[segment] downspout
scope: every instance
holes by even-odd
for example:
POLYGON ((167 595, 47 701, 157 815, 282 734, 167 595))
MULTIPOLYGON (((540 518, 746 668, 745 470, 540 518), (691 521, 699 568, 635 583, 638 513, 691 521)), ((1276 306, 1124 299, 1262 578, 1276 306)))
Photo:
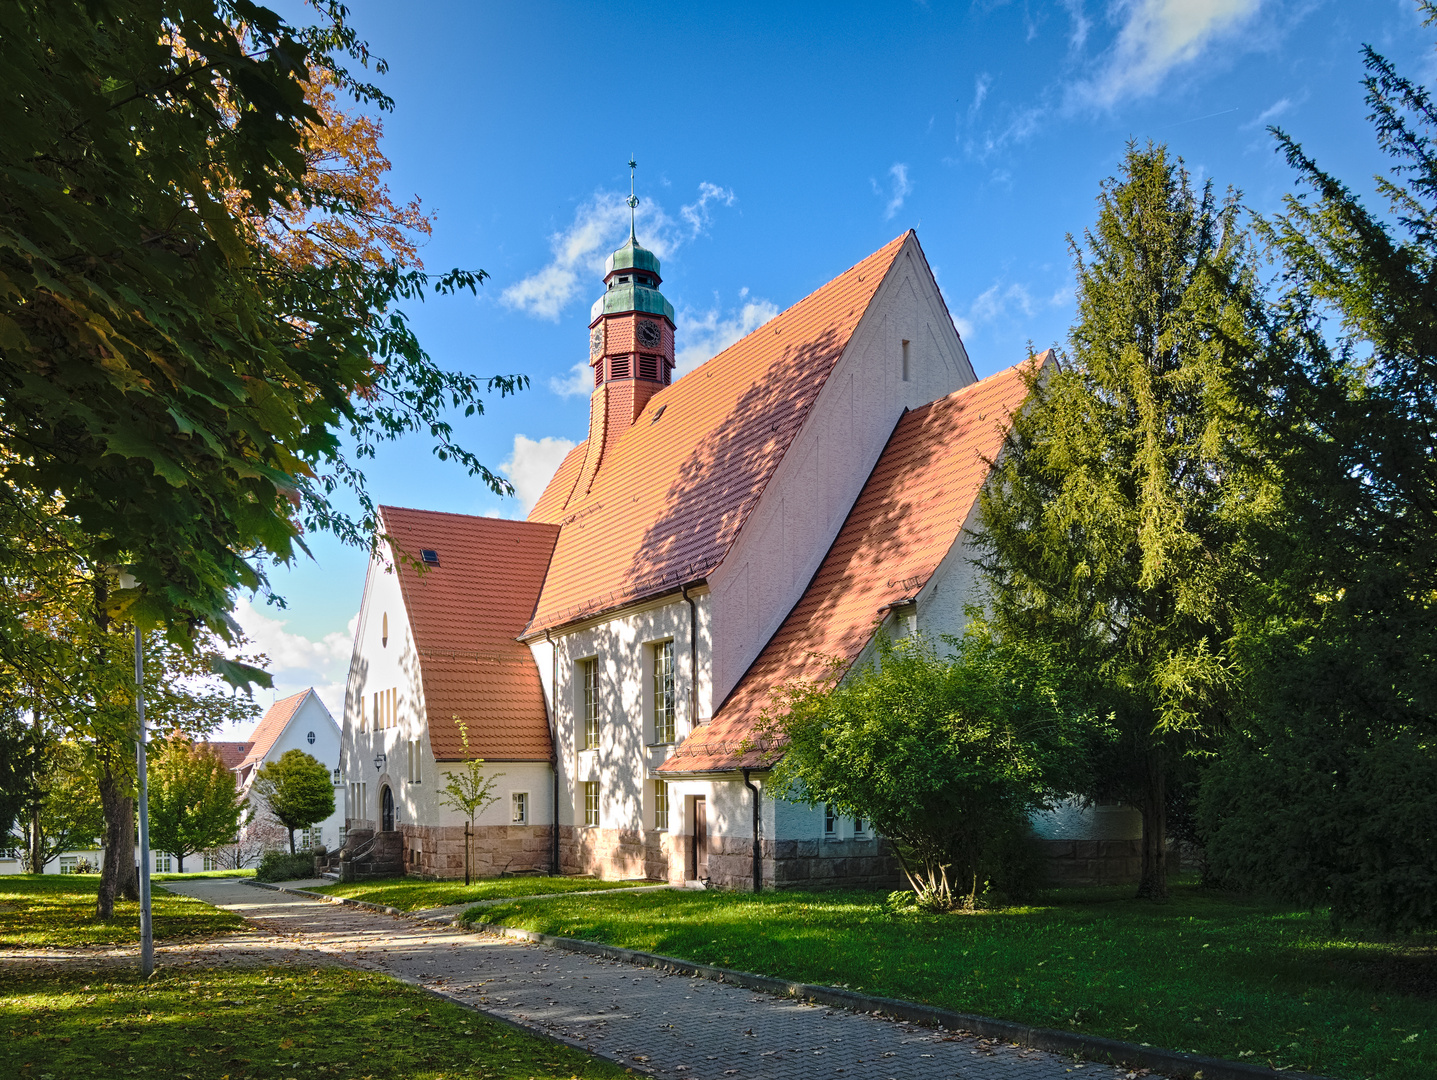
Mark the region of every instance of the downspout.
POLYGON ((558 772, 557 705, 558 697, 557 674, 557 653, 549 628, 543 631, 551 649, 551 706, 549 710, 549 723, 551 735, 551 768, 553 784, 551 847, 551 875, 558 877, 560 872, 559 853, 559 804, 560 786, 558 772))
POLYGON ((690 627, 690 705, 689 718, 691 731, 698 726, 698 676, 696 652, 697 648, 697 624, 696 603, 688 593, 689 585, 680 585, 683 598, 689 605, 691 614, 690 627))
POLYGON ((753 889, 755 893, 761 891, 762 879, 762 869, 760 843, 760 790, 750 780, 751 768, 742 768, 744 783, 752 793, 752 859, 753 889))

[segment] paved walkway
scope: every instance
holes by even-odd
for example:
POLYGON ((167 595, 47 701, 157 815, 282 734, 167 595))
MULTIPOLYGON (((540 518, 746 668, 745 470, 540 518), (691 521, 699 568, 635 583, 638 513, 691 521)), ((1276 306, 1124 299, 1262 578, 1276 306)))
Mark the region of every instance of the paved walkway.
POLYGON ((1132 1076, 1127 1070, 1074 1061, 1046 1053, 771 996, 727 985, 459 929, 263 889, 232 880, 212 879, 167 883, 165 887, 233 911, 284 938, 287 949, 320 951, 346 964, 409 978, 471 1006, 660 1077, 724 1080, 729 1077, 782 1080, 921 1080, 958 1077, 964 1080, 1048 1080, 1132 1076))

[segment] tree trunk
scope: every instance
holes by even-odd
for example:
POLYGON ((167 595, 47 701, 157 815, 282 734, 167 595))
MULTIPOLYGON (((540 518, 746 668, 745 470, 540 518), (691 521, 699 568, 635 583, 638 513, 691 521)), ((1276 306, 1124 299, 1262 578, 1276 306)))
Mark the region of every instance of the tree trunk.
POLYGON ((107 767, 101 770, 98 786, 105 818, 105 844, 96 912, 99 919, 113 918, 113 905, 117 897, 135 900, 139 899, 138 876, 135 861, 135 799, 125 792, 122 779, 107 767))
POLYGON ((467 888, 471 882, 471 857, 470 853, 472 844, 472 820, 466 823, 465 870, 465 884, 467 888))
POLYGON ((180 853, 176 855, 177 873, 184 874, 184 855, 180 853))
POLYGON ((288 830, 288 833, 290 852, 292 856, 296 854, 296 849, 294 835, 294 830, 291 826, 288 830))
POLYGON ((41 826, 40 808, 38 800, 32 805, 28 839, 29 841, 25 868, 27 873, 36 874, 44 874, 44 844, 41 826))
POLYGON ((1164 902, 1169 896, 1167 877, 1166 845, 1166 796, 1167 774, 1166 755, 1163 747, 1153 747, 1146 752, 1144 763, 1144 783, 1141 809, 1142 817, 1142 871, 1136 897, 1164 902))

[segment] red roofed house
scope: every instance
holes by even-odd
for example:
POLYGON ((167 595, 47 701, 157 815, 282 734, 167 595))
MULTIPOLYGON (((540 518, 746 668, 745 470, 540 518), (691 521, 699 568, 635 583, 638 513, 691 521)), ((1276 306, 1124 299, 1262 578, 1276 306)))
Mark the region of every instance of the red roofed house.
POLYGON ((463 872, 462 820, 436 798, 449 764, 477 754, 505 774, 476 841, 484 871, 543 869, 735 886, 893 881, 897 870, 878 839, 857 823, 764 796, 764 758, 752 744, 755 722, 777 684, 820 674, 824 656, 858 661, 878 632, 961 633, 973 575, 964 530, 1027 383, 1017 367, 978 382, 914 232, 897 238, 686 376, 674 382, 674 310, 659 290, 659 260, 632 238, 608 260, 604 293, 591 311, 590 360, 594 378, 588 438, 568 455, 525 523, 384 507, 385 551, 369 568, 343 716, 351 828, 402 831, 409 870, 446 877, 463 872))
MULTIPOLYGON (((313 687, 272 703, 245 743, 211 743, 224 761, 234 770, 241 795, 248 799, 257 771, 263 766, 277 760, 290 750, 298 749, 314 757, 332 772, 339 768, 341 731, 313 687)), ((337 847, 342 838, 344 811, 341 791, 336 791, 336 813, 311 828, 296 833, 295 840, 298 848, 337 847)), ((254 807, 256 813, 262 813, 263 807, 254 807)))

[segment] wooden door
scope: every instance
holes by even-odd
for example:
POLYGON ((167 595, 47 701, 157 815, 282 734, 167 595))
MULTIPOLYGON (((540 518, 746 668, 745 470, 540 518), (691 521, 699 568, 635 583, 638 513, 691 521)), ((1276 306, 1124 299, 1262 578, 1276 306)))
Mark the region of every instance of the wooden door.
POLYGON ((708 864, 708 837, 706 815, 706 798, 696 797, 694 803, 691 867, 692 872, 691 877, 695 880, 704 880, 709 877, 708 864))

